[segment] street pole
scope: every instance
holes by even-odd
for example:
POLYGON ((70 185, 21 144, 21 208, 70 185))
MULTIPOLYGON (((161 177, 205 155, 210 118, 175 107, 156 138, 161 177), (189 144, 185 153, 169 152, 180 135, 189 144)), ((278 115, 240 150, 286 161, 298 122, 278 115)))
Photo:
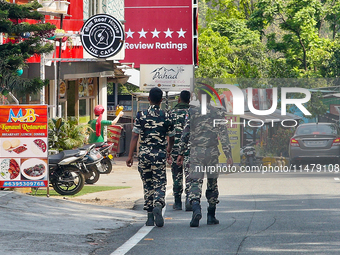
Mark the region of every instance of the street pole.
MULTIPOLYGON (((61 67, 61 60, 59 60, 58 63, 57 80, 57 86, 56 103, 56 114, 57 116, 61 116, 61 113, 59 107, 59 103, 60 85, 61 67)), ((62 38, 60 38, 59 41, 59 59, 61 59, 62 45, 62 38)), ((61 14, 60 19, 60 29, 64 28, 63 27, 63 14, 61 14)))
MULTIPOLYGON (((40 69, 40 76, 41 80, 45 80, 45 54, 43 53, 42 55, 41 53, 40 69)), ((40 104, 45 104, 45 88, 43 88, 45 87, 41 88, 40 93, 40 104)))

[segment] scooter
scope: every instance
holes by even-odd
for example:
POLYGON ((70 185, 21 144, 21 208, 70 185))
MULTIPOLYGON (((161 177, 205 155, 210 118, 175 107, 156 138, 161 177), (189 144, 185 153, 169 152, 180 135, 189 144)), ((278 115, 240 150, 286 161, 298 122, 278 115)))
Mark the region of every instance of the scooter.
POLYGON ((100 173, 104 171, 103 166, 101 162, 103 159, 103 157, 96 148, 94 144, 88 144, 78 149, 88 151, 84 158, 83 158, 82 162, 79 162, 78 165, 82 172, 85 178, 85 182, 88 184, 92 184, 96 183, 99 179, 100 175, 100 173))
POLYGON ((253 142, 249 144, 242 147, 240 151, 241 160, 241 164, 247 166, 254 166, 256 161, 256 153, 254 145, 257 143, 253 142))
POLYGON ((85 182, 85 178, 78 166, 83 160, 89 150, 81 150, 77 149, 75 150, 64 150, 59 153, 48 156, 49 168, 49 181, 54 190, 61 195, 73 195, 78 193, 83 187, 85 182))
POLYGON ((112 143, 104 142, 100 142, 98 143, 94 143, 96 150, 101 154, 103 158, 101 161, 102 167, 102 171, 100 171, 100 174, 110 174, 113 168, 113 164, 115 164, 113 156, 111 153, 113 145, 115 145, 112 143))

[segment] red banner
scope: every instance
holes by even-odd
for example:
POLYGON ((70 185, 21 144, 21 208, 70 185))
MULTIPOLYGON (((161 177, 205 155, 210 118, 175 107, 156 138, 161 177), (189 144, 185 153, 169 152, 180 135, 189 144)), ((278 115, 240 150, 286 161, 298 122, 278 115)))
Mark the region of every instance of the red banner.
POLYGON ((135 67, 139 68, 140 64, 194 64, 194 57, 193 20, 194 22, 192 0, 157 0, 142 0, 125 0, 125 17, 126 21, 125 26, 125 57, 124 62, 131 63, 135 63, 135 67))

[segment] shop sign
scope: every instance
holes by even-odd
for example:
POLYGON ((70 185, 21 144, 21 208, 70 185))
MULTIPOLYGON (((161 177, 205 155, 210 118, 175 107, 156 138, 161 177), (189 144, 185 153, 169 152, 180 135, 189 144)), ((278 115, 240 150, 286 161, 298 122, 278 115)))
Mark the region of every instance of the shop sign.
POLYGON ((9 106, 0 106, 0 187, 8 188, 29 187, 48 187, 48 128, 47 105, 11 105, 9 106))
POLYGON ((144 91, 148 91, 154 87, 158 87, 165 91, 171 91, 176 92, 184 90, 190 90, 191 87, 193 87, 194 69, 194 65, 140 65, 140 90, 144 91))
POLYGON ((118 20, 111 16, 106 14, 99 14, 91 17, 85 22, 81 30, 81 39, 82 45, 87 52, 91 55, 98 58, 108 58, 115 55, 120 51, 123 46, 125 36, 123 28, 121 24, 118 20))
POLYGON ((191 65, 196 64, 197 60, 195 60, 194 54, 197 49, 197 8, 193 7, 193 0, 165 0, 161 1, 147 0, 125 0, 125 20, 126 18, 125 29, 126 36, 125 45, 125 55, 124 62, 129 63, 134 63, 134 67, 137 68, 142 64, 178 64, 191 65))

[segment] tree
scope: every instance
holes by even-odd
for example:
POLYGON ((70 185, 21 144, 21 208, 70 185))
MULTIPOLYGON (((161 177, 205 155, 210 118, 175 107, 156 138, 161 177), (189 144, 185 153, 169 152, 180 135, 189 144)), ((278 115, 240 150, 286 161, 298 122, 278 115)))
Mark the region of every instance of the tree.
POLYGON ((41 80, 40 78, 26 79, 20 77, 20 69, 27 67, 26 60, 35 54, 50 53, 53 49, 53 44, 47 43, 45 39, 54 35, 55 26, 48 23, 43 23, 29 24, 34 20, 41 21, 44 16, 36 11, 41 5, 36 1, 21 5, 9 3, 4 0, 0 0, 0 33, 5 33, 10 38, 8 42, 0 46, 0 89, 4 95, 5 94, 12 91, 17 94, 32 93, 36 93, 44 86, 48 84, 48 80, 41 80), (25 22, 27 18, 30 23, 25 22))
POLYGON ((218 32, 214 32, 211 28, 208 28, 203 30, 200 34, 199 41, 199 66, 195 73, 196 77, 209 78, 225 78, 234 77, 233 72, 234 67, 232 62, 227 58, 233 51, 230 47, 229 41, 226 37, 222 37, 218 32))
POLYGON ((267 77, 268 61, 265 52, 265 47, 261 42, 259 32, 250 30, 246 24, 246 20, 230 16, 234 16, 231 13, 215 12, 215 18, 207 23, 206 27, 200 28, 199 35, 199 67, 195 74, 197 77, 210 78, 228 78, 233 77, 256 78, 267 77))
MULTIPOLYGON (((287 73, 302 77, 322 77, 320 71, 331 57, 331 53, 330 40, 325 32, 326 21, 332 21, 332 26, 335 30, 338 23, 338 18, 339 8, 335 8, 337 1, 331 0, 259 0, 253 13, 247 25, 252 29, 258 31, 267 38, 267 49, 279 53, 278 58, 285 58, 285 66, 292 70, 287 73), (266 35, 266 29, 276 24, 283 33, 279 37, 277 30, 266 35), (326 59, 326 61, 320 61, 320 57, 326 59)), ((279 62, 274 61, 276 65, 279 62)))

